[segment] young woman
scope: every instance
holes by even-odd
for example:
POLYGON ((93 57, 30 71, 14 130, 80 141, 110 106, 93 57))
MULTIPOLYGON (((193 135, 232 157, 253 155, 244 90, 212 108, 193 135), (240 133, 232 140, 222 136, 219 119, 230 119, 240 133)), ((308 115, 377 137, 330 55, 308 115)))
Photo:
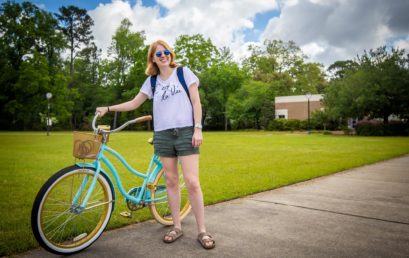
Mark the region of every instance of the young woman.
POLYGON ((116 105, 104 107, 99 107, 95 110, 102 116, 110 111, 124 112, 136 109, 147 99, 153 98, 154 134, 154 146, 155 152, 161 159, 167 180, 168 199, 172 214, 174 225, 163 237, 163 242, 172 243, 183 235, 179 213, 180 207, 180 194, 177 162, 180 160, 184 177, 188 190, 190 203, 196 220, 198 233, 198 240, 205 249, 215 248, 215 239, 206 231, 204 219, 204 209, 203 196, 199 180, 199 147, 203 142, 201 121, 202 111, 198 89, 199 85, 199 79, 190 69, 183 67, 184 78, 190 95, 190 100, 178 79, 176 71, 175 55, 167 43, 159 39, 151 44, 148 53, 148 60, 146 72, 148 76, 140 91, 133 100, 116 105), (156 76, 156 86, 153 95, 151 84, 151 76, 156 76))

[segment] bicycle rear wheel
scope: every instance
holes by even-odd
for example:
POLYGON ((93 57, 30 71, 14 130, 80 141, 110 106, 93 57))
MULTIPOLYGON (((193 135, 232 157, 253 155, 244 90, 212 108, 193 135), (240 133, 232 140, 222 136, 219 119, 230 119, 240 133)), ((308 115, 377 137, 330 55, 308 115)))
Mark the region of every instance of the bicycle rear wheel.
POLYGON ((72 166, 59 171, 46 182, 38 193, 33 205, 31 220, 32 228, 34 235, 41 246, 52 253, 61 254, 69 254, 78 252, 90 246, 101 235, 109 220, 113 209, 114 201, 114 189, 110 180, 104 173, 100 173, 98 177, 94 188, 88 200, 86 208, 80 207, 95 176, 95 170, 91 168, 81 168, 77 166, 72 166), (78 200, 73 204, 74 198, 78 200))
MULTIPOLYGON (((151 202, 149 207, 152 214, 155 220, 160 223, 164 225, 173 225, 173 220, 171 216, 171 211, 168 203, 166 187, 166 179, 165 174, 163 168, 158 174, 155 179, 153 184, 153 188, 151 191, 151 200, 159 199, 156 201, 151 202)), ((191 207, 188 197, 188 193, 186 185, 182 173, 179 173, 180 200, 180 217, 182 221, 190 211, 191 207)))

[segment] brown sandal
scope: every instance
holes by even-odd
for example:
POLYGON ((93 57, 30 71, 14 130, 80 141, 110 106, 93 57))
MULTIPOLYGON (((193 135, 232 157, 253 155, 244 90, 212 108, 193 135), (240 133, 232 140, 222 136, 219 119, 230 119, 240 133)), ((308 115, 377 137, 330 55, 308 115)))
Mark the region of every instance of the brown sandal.
POLYGON ((172 243, 178 239, 182 236, 183 236, 183 232, 182 230, 175 227, 173 227, 165 234, 163 238, 163 242, 168 243, 172 243), (170 240, 166 239, 166 237, 170 237, 170 240))
POLYGON ((205 232, 201 232, 198 236, 198 238, 197 239, 202 246, 203 248, 208 249, 213 249, 215 246, 215 241, 211 235, 209 233, 205 232), (204 238, 207 237, 209 238, 204 238))

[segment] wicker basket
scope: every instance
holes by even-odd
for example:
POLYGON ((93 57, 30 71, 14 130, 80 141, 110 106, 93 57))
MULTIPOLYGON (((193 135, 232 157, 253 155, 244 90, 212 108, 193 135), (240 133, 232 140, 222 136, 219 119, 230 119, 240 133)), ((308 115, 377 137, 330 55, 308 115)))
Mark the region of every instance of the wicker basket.
POLYGON ((96 159, 96 157, 99 151, 102 140, 102 135, 89 133, 80 132, 74 131, 73 136, 73 155, 75 158, 82 159, 96 159))

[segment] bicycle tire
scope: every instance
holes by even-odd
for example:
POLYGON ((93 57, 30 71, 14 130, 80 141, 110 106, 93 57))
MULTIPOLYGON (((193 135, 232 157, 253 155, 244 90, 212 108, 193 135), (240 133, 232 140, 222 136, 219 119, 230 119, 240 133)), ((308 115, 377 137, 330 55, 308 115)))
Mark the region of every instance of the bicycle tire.
MULTIPOLYGON (((166 225, 173 225, 173 220, 171 216, 170 208, 168 202, 166 188, 166 180, 163 168, 158 174, 153 182, 153 186, 151 190, 151 199, 165 198, 154 202, 151 202, 149 206, 151 213, 155 220, 161 224, 166 225)), ((187 216, 190 211, 191 207, 188 196, 187 188, 184 179, 183 175, 179 175, 179 183, 181 200, 180 205, 180 219, 183 220, 187 216)))
POLYGON ((71 166, 61 170, 55 174, 42 186, 35 199, 32 210, 31 217, 31 224, 34 236, 41 246, 48 251, 57 254, 72 254, 86 249, 100 237, 109 221, 114 207, 115 198, 113 185, 107 175, 101 172, 97 179, 94 190, 88 200, 89 206, 79 212, 77 206, 70 205, 86 175, 88 180, 78 198, 77 204, 80 204, 85 196, 95 174, 95 168, 83 168, 76 166, 71 166))

